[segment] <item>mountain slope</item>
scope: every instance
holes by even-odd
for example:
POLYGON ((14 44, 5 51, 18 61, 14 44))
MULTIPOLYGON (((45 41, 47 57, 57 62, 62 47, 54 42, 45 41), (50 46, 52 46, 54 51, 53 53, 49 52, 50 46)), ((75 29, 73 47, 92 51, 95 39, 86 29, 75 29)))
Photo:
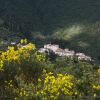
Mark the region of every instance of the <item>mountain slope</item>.
POLYGON ((64 47, 68 47, 72 49, 75 49, 76 51, 85 52, 90 55, 100 58, 99 54, 100 48, 99 44, 100 42, 100 1, 98 0, 53 0, 48 0, 50 1, 44 0, 37 0, 39 1, 33 0, 0 0, 0 18, 5 22, 0 26, 3 26, 7 28, 11 31, 18 32, 27 33, 31 32, 32 34, 33 35, 29 35, 34 38, 33 34, 36 36, 38 32, 41 36, 41 33, 45 38, 46 39, 42 41, 46 43, 49 43, 46 41, 53 42, 51 41, 53 39, 58 41, 58 42, 55 43, 59 43, 59 41, 60 40, 64 41, 63 42, 64 47), (51 40, 48 40, 50 37, 51 39, 51 40), (49 37, 49 38, 47 37, 48 35, 49 37))

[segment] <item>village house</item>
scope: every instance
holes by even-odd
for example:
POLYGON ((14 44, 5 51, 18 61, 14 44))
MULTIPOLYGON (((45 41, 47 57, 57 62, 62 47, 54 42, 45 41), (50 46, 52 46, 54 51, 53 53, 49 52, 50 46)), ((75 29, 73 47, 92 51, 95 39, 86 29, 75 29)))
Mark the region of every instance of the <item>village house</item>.
POLYGON ((49 49, 53 51, 54 53, 58 48, 59 50, 59 45, 58 45, 46 44, 48 45, 44 45, 45 50, 46 49, 49 49))
POLYGON ((74 55, 79 56, 85 56, 85 54, 83 53, 77 53, 74 55))
POLYGON ((65 52, 69 51, 69 49, 67 48, 63 50, 65 50, 65 52))
POLYGON ((78 56, 78 59, 81 60, 92 61, 91 57, 87 56, 78 56))
POLYGON ((63 49, 59 48, 55 51, 55 55, 56 54, 60 56, 65 56, 64 53, 65 55, 65 51, 63 49))
POLYGON ((57 55, 60 56, 72 57, 76 57, 75 56, 80 60, 85 60, 92 61, 92 58, 89 56, 87 56, 83 53, 75 53, 75 51, 73 50, 69 50, 68 48, 64 49, 59 48, 59 45, 47 44, 48 45, 44 45, 44 48, 40 48, 39 51, 41 53, 47 53, 49 56, 50 52, 52 52, 57 55))
POLYGON ((41 48, 38 50, 38 52, 43 53, 47 52, 45 51, 49 49, 41 48))
POLYGON ((76 57, 77 56, 79 60, 85 60, 92 61, 92 58, 89 56, 87 56, 83 53, 76 53, 76 57))
POLYGON ((74 56, 74 51, 68 51, 67 49, 67 51, 59 48, 59 49, 56 50, 55 54, 58 54, 60 56, 66 56, 70 57, 74 56))
POLYGON ((14 42, 9 43, 12 45, 16 45, 18 43, 14 42))

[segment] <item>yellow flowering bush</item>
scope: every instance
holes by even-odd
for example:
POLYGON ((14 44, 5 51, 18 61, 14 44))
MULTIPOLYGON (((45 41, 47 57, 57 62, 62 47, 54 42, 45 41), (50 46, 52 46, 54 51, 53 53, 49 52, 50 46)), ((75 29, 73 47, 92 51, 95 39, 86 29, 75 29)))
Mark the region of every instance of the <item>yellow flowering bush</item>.
POLYGON ((32 79, 30 83, 25 82, 25 80, 22 81, 22 78, 17 77, 17 82, 19 82, 18 87, 13 87, 12 83, 12 79, 10 82, 9 80, 7 85, 10 89, 13 88, 13 93, 15 93, 15 96, 14 97, 18 99, 19 100, 19 99, 23 99, 30 100, 30 99, 34 100, 38 99, 45 100, 52 100, 50 99, 55 100, 62 99, 62 97, 66 99, 67 99, 71 98, 70 99, 78 93, 78 92, 75 87, 76 87, 76 84, 74 82, 76 81, 77 82, 74 77, 74 76, 66 74, 62 75, 64 74, 59 74, 55 75, 51 72, 47 73, 43 73, 41 78, 38 78, 37 84, 35 84, 35 80, 32 79))
POLYGON ((94 97, 99 96, 100 96, 100 80, 97 79, 100 79, 100 66, 99 69, 98 69, 96 74, 99 76, 94 78, 96 79, 92 84, 92 88, 94 93, 94 97))
POLYGON ((66 74, 62 75, 64 74, 58 74, 54 76, 53 73, 49 72, 50 73, 46 73, 45 76, 43 83, 42 84, 42 80, 39 79, 38 82, 39 80, 38 88, 42 88, 37 92, 37 95, 41 95, 43 97, 41 98, 50 99, 54 99, 52 100, 56 99, 57 100, 63 96, 65 98, 75 96, 76 93, 77 95, 77 90, 75 88, 76 84, 74 82, 76 81, 77 82, 74 78, 74 76, 66 74))
MULTIPOLYGON (((56 64, 51 63, 50 60, 46 59, 46 56, 43 54, 38 52, 34 44, 30 43, 25 39, 22 39, 17 45, 13 46, 8 46, 8 47, 7 51, 0 51, 0 95, 1 93, 0 98, 2 100, 71 100, 74 98, 76 99, 81 96, 88 96, 86 95, 97 97, 95 96, 99 96, 100 92, 100 80, 99 82, 100 76, 100 68, 95 69, 89 64, 83 62, 77 63, 76 62, 77 66, 73 66, 72 60, 71 63, 71 67, 69 65, 67 66, 63 65, 63 66, 61 69, 62 61, 61 64, 57 63, 60 65, 60 67, 55 67, 56 64), (73 67, 73 70, 71 69, 73 67), (65 73, 69 72, 68 73, 68 74, 65 73), (57 71, 58 69, 58 73, 57 71)), ((67 61, 64 62, 67 62, 63 64, 69 64, 67 61)))
POLYGON ((7 63, 18 61, 16 62, 21 63, 21 60, 24 59, 27 61, 27 59, 28 61, 30 57, 32 60, 32 57, 38 61, 43 61, 44 60, 45 62, 45 56, 43 54, 39 54, 37 51, 33 51, 35 50, 35 45, 31 43, 29 43, 20 47, 18 46, 22 44, 21 43, 24 43, 21 41, 24 41, 26 43, 28 42, 26 40, 22 40, 20 41, 22 42, 18 44, 16 49, 13 47, 8 46, 8 48, 6 52, 1 52, 0 59, 0 70, 4 70, 3 69, 4 62, 9 62, 7 63))
POLYGON ((93 89, 100 90, 100 85, 93 85, 93 89))

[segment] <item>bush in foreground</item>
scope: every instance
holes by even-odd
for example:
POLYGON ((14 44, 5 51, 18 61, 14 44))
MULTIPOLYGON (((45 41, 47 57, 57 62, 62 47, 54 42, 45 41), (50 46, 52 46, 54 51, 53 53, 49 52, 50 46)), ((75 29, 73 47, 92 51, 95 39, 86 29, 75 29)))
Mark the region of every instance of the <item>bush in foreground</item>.
POLYGON ((21 43, 20 43, 14 47, 8 47, 8 50, 4 52, 5 51, 1 51, 0 60, 0 95, 0 99, 5 99, 9 100, 13 99, 18 100, 52 100, 50 99, 57 100, 59 99, 64 100, 70 100, 76 98, 87 96, 89 96, 92 98, 99 96, 100 92, 100 80, 99 82, 100 76, 100 71, 99 67, 95 68, 90 64, 82 62, 76 63, 76 61, 73 65, 73 61, 69 61, 64 60, 64 63, 58 61, 56 64, 51 64, 53 63, 48 60, 45 55, 37 52, 35 45, 31 43, 27 43, 27 41, 25 40, 21 40, 21 43), (66 72, 65 74, 65 70, 66 68, 66 72), (57 66, 58 63, 58 68, 57 66))

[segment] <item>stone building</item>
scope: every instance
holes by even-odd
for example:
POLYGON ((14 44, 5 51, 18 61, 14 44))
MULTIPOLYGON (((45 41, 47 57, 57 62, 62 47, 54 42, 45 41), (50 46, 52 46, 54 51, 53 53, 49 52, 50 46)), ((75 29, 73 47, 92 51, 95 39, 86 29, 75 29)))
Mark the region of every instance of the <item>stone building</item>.
POLYGON ((58 48, 59 50, 59 45, 58 45, 46 44, 48 45, 44 45, 45 50, 46 49, 49 49, 53 51, 54 53, 58 48))
POLYGON ((69 50, 68 48, 64 49, 59 48, 59 45, 51 44, 47 44, 43 46, 45 47, 44 48, 40 48, 39 51, 41 53, 45 53, 50 54, 50 52, 52 52, 56 55, 61 56, 72 57, 76 57, 80 60, 83 60, 92 61, 92 58, 91 57, 84 54, 85 53, 82 53, 78 52, 80 53, 75 53, 75 51, 73 50, 69 50))

